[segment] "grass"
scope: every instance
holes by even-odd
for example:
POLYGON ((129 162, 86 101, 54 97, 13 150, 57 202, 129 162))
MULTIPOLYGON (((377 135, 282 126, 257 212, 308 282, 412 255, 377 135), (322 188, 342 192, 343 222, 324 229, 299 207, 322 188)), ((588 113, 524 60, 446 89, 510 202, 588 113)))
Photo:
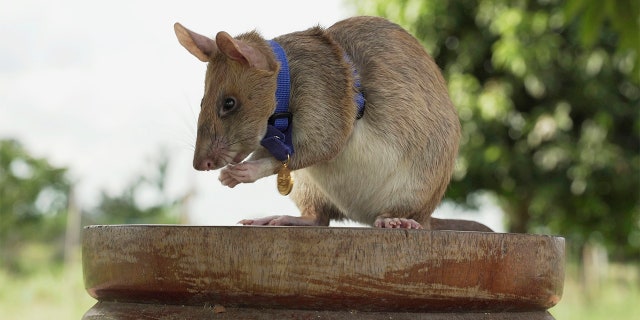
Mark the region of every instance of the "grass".
MULTIPOLYGON (((84 290, 80 261, 68 267, 41 267, 29 277, 13 277, 0 268, 0 314, 4 320, 18 320, 45 319, 49 320, 66 319, 81 319, 82 315, 96 302, 84 290)), ((563 297, 559 304, 549 311, 557 320, 634 319, 640 319, 640 264, 611 264, 604 279, 599 288, 587 289, 580 279, 576 264, 568 264, 563 297)))
POLYGON ((579 269, 574 263, 567 266, 565 280, 563 297, 559 304, 549 310, 554 317, 559 320, 573 320, 608 319, 625 320, 640 319, 640 263, 631 263, 629 264, 611 264, 607 269, 606 273, 599 284, 587 285, 581 279, 579 269))
POLYGON ((26 320, 45 319, 49 320, 66 319, 81 319, 84 314, 96 301, 87 294, 84 288, 80 262, 64 269, 60 267, 47 269, 42 268, 28 277, 16 277, 8 275, 4 270, 0 270, 0 315, 7 320, 26 320))

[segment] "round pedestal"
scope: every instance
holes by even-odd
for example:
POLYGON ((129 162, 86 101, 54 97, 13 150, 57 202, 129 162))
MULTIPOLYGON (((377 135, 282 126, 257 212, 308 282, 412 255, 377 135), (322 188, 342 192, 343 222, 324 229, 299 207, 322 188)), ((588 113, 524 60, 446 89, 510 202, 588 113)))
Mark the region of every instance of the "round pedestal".
POLYGON ((359 228, 303 227, 221 227, 126 225, 122 226, 90 226, 83 230, 83 262, 85 285, 89 294, 100 301, 84 315, 84 319, 122 319, 152 317, 169 319, 180 318, 230 318, 266 319, 297 315, 332 319, 389 317, 391 313, 394 319, 413 318, 420 314, 430 314, 429 319, 460 319, 489 317, 493 319, 552 319, 546 310, 559 302, 562 293, 564 274, 564 239, 558 237, 518 234, 359 228))

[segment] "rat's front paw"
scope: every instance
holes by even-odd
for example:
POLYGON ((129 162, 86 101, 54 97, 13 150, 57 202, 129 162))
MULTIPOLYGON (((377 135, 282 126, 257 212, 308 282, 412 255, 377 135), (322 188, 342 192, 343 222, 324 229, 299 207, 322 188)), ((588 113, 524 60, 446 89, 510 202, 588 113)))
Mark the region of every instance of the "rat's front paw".
POLYGON ((234 178, 234 177, 231 172, 232 170, 227 166, 220 171, 219 180, 222 184, 223 185, 232 188, 239 184, 241 182, 234 178))
POLYGON ((248 161, 238 164, 230 164, 221 170, 219 178, 220 182, 224 185, 232 188, 241 183, 252 183, 259 179, 269 175, 273 173, 273 170, 268 159, 259 159, 261 160, 248 161))

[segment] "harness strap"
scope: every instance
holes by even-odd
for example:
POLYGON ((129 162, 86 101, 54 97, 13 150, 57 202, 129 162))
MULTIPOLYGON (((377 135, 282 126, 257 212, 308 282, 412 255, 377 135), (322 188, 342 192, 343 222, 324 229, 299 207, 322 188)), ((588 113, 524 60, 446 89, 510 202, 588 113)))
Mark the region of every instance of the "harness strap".
MULTIPOLYGON (((267 132, 261 141, 261 145, 267 149, 277 160, 285 162, 295 151, 292 142, 292 115, 289 110, 290 88, 290 75, 288 61, 286 54, 281 46, 275 40, 268 40, 269 43, 276 57, 280 63, 280 69, 277 78, 277 87, 275 95, 276 101, 276 108, 274 113, 268 120, 267 132)), ((349 56, 345 53, 344 58, 351 66, 354 79, 354 85, 356 92, 354 101, 358 108, 357 119, 363 118, 366 100, 361 89, 361 84, 359 75, 356 68, 349 56)))

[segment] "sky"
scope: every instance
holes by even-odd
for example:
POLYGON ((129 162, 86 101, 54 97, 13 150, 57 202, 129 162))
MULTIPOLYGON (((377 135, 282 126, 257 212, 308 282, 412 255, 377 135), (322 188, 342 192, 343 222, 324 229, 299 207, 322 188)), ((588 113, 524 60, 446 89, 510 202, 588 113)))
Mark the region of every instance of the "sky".
MULTIPOLYGON (((67 167, 79 206, 89 208, 96 205, 101 191, 116 195, 136 177, 155 168, 160 150, 166 150, 170 157, 168 186, 170 194, 177 196, 193 189, 195 195, 189 203, 190 223, 208 225, 234 225, 241 219, 277 214, 299 215, 291 200, 278 194, 274 176, 231 189, 221 186, 217 179, 219 171, 199 172, 192 168, 192 155, 206 64, 199 61, 178 44, 172 26, 176 21, 201 34, 212 36, 222 30, 234 35, 255 29, 267 39, 319 25, 327 27, 355 13, 354 9, 341 0, 306 1, 284 0, 258 1, 145 1, 19 0, 0 0, 0 139, 18 139, 34 156, 47 158, 54 166, 67 167)), ((495 206, 486 205, 483 218, 467 214, 498 230, 502 229, 495 206)), ((436 212, 436 216, 466 215, 460 209, 446 206, 436 212)))

